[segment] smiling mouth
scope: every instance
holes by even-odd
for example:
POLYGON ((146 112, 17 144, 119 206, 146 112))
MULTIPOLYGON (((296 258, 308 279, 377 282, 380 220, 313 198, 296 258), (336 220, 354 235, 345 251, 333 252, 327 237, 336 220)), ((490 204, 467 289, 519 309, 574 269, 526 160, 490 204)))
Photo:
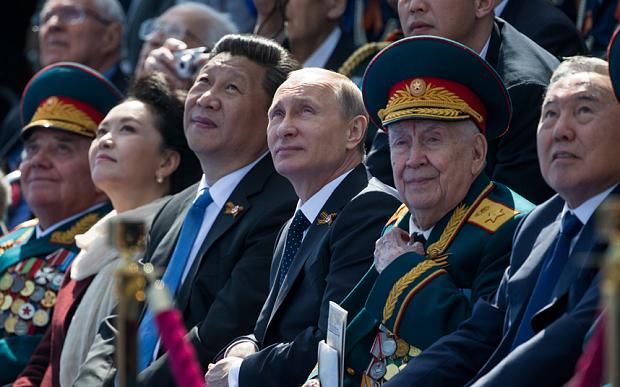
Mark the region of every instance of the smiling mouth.
POLYGON ((569 152, 556 152, 552 154, 552 161, 561 160, 572 160, 577 159, 579 158, 575 155, 569 152))
POLYGON ((197 117, 191 119, 191 122, 199 126, 206 128, 216 128, 217 126, 214 121, 208 118, 204 117, 197 117))

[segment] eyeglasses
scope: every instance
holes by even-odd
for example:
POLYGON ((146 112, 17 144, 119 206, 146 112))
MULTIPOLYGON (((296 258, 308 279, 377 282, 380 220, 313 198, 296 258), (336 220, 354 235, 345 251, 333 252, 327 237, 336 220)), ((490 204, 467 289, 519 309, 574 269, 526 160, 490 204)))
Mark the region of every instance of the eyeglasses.
POLYGON ((32 21, 33 29, 38 30, 42 26, 48 24, 55 15, 57 19, 57 23, 65 25, 76 25, 84 22, 87 16, 91 16, 96 20, 103 24, 108 24, 112 21, 102 17, 95 12, 79 5, 69 5, 65 6, 61 6, 41 12, 39 15, 35 15, 32 21))
POLYGON ((144 41, 153 39, 156 34, 161 34, 167 38, 173 38, 184 41, 187 36, 198 42, 202 43, 201 39, 191 32, 184 26, 176 23, 168 22, 156 18, 152 18, 144 21, 141 25, 139 31, 139 38, 144 41))

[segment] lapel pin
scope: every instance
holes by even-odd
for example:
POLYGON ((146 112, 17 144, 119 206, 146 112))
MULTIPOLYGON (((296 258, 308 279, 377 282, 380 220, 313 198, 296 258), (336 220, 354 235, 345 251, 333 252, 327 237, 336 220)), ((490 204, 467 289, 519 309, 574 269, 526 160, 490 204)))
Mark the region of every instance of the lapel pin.
POLYGON ((328 213, 324 211, 320 213, 317 223, 319 225, 327 224, 330 225, 332 224, 337 215, 334 211, 334 213, 328 213))
POLYGON ((244 206, 236 205, 229 201, 229 202, 226 203, 225 208, 225 214, 232 215, 233 217, 234 218, 244 210, 244 206))

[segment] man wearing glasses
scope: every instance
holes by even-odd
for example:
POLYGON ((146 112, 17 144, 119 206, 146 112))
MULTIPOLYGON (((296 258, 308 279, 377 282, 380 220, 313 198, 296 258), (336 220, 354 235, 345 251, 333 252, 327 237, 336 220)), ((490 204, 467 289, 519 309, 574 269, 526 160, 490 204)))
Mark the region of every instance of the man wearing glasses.
POLYGON ((188 90, 192 83, 194 74, 198 71, 206 58, 206 54, 201 60, 196 61, 197 57, 187 56, 183 57, 179 55, 182 50, 200 47, 204 47, 203 51, 209 51, 219 39, 225 35, 237 32, 235 25, 229 20, 227 16, 211 7, 195 2, 185 2, 170 8, 159 17, 145 20, 139 30, 139 37, 144 42, 141 49, 139 58, 134 71, 134 77, 137 79, 153 72, 161 72, 175 89, 188 90), (181 67, 180 60, 185 61, 185 67, 181 67))

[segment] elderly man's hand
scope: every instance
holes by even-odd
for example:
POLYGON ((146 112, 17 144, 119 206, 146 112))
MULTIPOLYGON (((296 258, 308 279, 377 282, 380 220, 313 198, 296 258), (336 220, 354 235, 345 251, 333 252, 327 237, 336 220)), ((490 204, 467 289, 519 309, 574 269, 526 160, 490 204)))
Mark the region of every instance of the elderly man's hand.
POLYGON ((205 377, 206 387, 228 387, 228 375, 231 368, 236 365, 243 361, 243 359, 235 357, 228 357, 219 361, 215 364, 209 364, 207 373, 206 373, 205 377))
POLYGON ((320 381, 317 379, 310 379, 312 380, 308 380, 302 387, 320 387, 320 381))
MULTIPOLYGON (((143 76, 148 75, 154 72, 159 72, 163 74, 172 88, 179 90, 188 90, 194 79, 184 79, 179 76, 176 69, 176 63, 175 52, 187 49, 187 46, 184 42, 173 38, 169 38, 165 42, 163 46, 155 49, 150 52, 144 62, 144 69, 138 76, 143 76)), ((196 63, 198 69, 206 62, 207 55, 203 53, 196 63)))
POLYGON ((424 255, 424 247, 422 243, 418 242, 410 243, 411 239, 408 233, 401 229, 395 227, 386 233, 376 242, 374 254, 374 262, 376 270, 380 273, 393 261, 400 256, 408 252, 413 252, 424 255))
POLYGON ((248 340, 243 340, 236 343, 231 346, 226 350, 225 357, 235 357, 243 359, 249 355, 257 352, 258 348, 252 341, 248 340))

